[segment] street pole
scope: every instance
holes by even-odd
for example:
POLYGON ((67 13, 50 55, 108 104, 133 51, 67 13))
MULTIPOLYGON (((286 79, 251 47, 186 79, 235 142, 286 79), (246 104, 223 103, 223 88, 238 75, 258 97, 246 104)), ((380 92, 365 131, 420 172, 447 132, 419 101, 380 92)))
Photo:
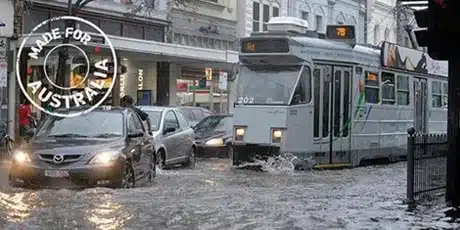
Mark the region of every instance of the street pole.
POLYGON ((221 115, 223 112, 223 92, 224 92, 221 88, 220 91, 220 108, 219 109, 221 115))
MULTIPOLYGON (((15 139, 16 123, 16 114, 17 110, 16 101, 16 68, 12 68, 12 70, 9 75, 8 84, 8 125, 7 123, 8 129, 8 134, 13 140, 15 139)), ((10 39, 10 50, 14 58, 15 56, 15 59, 17 55, 16 46, 16 42, 18 41, 11 41, 10 39)))
POLYGON ((193 80, 192 95, 192 104, 195 108, 196 106, 196 80, 193 80))
POLYGON ((448 92, 448 125, 447 129, 448 137, 448 145, 447 168, 446 174, 447 178, 446 189, 446 202, 453 207, 460 207, 460 196, 457 195, 460 193, 460 172, 459 167, 460 163, 458 155, 460 141, 459 122, 460 117, 459 113, 460 103, 460 58, 456 58, 449 60, 449 69, 448 92))
POLYGON ((208 81, 211 83, 209 91, 209 110, 213 111, 214 105, 213 107, 214 103, 213 104, 214 96, 214 87, 213 80, 208 81))

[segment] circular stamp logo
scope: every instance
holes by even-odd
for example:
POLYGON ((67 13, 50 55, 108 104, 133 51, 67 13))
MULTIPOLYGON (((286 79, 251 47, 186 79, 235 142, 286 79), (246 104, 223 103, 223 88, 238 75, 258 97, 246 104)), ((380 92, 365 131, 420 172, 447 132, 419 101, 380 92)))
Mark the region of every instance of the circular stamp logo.
MULTIPOLYGON (((90 112, 102 104, 109 96, 115 86, 118 68, 116 52, 111 42, 106 34, 97 26, 91 22, 82 18, 71 16, 62 16, 49 19, 38 24, 23 40, 19 48, 16 60, 16 73, 18 84, 22 92, 30 103, 43 112, 52 116, 63 117, 73 117, 85 114, 90 112), (47 64, 50 55, 58 49, 63 47, 76 49, 84 59, 83 64, 87 66, 81 81, 77 84, 69 87, 59 85, 49 76, 47 64), (105 58, 92 64, 86 52, 80 46, 87 46, 92 40, 92 35, 77 28, 66 26, 63 31, 60 27, 51 28, 50 32, 42 33, 38 36, 35 34, 39 29, 57 21, 75 21, 74 25, 78 24, 85 24, 99 33, 110 50, 111 59, 105 58), (21 55, 25 45, 32 43, 31 51, 28 54, 28 58, 36 60, 43 60, 43 75, 42 79, 24 83, 21 75, 20 66, 21 55), (106 92, 102 92, 107 81, 111 83, 106 92), (69 43, 62 43, 63 39, 68 39, 69 43), (79 108, 83 109, 71 110, 71 108, 79 108), (47 109, 41 105, 48 105, 47 109), (63 109, 62 112, 55 111, 60 109, 63 109), (53 86, 48 88, 48 83, 53 86), (52 43, 60 43, 53 46, 52 43), (49 51, 46 47, 52 47, 49 51), (69 92, 68 95, 61 92, 69 92)), ((58 72, 54 79, 61 77, 58 72)))

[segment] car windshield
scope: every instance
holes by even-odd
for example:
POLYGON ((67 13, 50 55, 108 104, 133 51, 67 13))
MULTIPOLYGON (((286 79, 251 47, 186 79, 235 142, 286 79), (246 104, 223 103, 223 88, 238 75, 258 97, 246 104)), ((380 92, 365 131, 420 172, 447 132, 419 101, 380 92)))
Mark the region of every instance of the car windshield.
POLYGON ((159 130, 160 126, 160 124, 162 113, 161 111, 145 111, 149 116, 151 123, 151 127, 152 131, 156 131, 159 130))
POLYGON ((288 104, 296 83, 301 67, 300 65, 293 66, 269 65, 244 65, 246 66, 241 66, 236 91, 237 96, 236 101, 237 104, 288 104))
POLYGON ((123 117, 122 113, 94 111, 87 114, 74 117, 68 117, 64 118, 56 117, 49 117, 44 123, 37 134, 37 138, 44 137, 56 137, 54 138, 63 137, 81 137, 106 138, 123 136, 124 132, 123 125, 123 117))
POLYGON ((197 133, 218 132, 231 132, 232 130, 233 125, 233 121, 232 117, 228 116, 208 116, 198 123, 195 128, 195 132, 197 133))

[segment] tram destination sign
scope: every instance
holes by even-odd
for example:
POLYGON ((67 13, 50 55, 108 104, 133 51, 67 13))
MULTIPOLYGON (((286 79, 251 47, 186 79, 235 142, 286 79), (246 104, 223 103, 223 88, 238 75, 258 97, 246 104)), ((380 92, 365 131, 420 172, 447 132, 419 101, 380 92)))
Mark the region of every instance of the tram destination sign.
POLYGON ((350 25, 329 25, 327 26, 326 37, 329 39, 355 39, 355 30, 354 26, 350 25))
POLYGON ((287 39, 255 39, 251 40, 243 40, 242 42, 241 53, 288 53, 289 51, 289 44, 287 39))

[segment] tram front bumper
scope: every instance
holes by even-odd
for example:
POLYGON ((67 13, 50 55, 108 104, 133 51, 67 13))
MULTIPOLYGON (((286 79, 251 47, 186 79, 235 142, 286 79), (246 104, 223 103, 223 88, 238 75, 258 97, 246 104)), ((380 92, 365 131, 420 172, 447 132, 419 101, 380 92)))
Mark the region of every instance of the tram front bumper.
POLYGON ((252 163, 256 160, 262 160, 266 161, 270 157, 278 156, 280 153, 279 146, 266 145, 256 144, 240 144, 234 143, 233 148, 233 165, 237 166, 246 163, 252 163))

